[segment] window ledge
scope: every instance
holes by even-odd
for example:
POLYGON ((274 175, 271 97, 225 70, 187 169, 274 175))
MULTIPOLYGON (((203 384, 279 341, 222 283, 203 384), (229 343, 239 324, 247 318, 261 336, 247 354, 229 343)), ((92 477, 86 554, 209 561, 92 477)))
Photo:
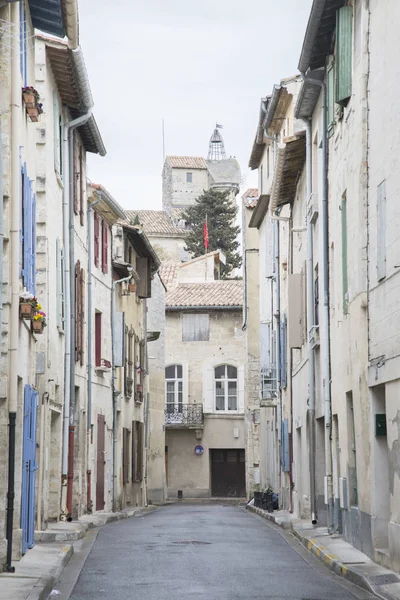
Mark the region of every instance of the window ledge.
POLYGON ((206 417, 213 418, 217 418, 221 417, 226 418, 230 418, 235 420, 240 419, 241 421, 244 417, 244 411, 217 411, 219 412, 214 411, 209 413, 205 412, 204 415, 206 417))

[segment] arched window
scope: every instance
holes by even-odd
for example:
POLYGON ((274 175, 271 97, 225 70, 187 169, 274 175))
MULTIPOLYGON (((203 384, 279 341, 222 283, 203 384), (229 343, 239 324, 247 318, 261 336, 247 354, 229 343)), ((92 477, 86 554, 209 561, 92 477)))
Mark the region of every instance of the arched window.
POLYGON ((215 389, 215 407, 217 411, 237 411, 238 407, 238 375, 236 367, 229 365, 221 365, 214 368, 215 389))
POLYGON ((170 365, 165 368, 166 401, 166 408, 168 413, 182 412, 183 398, 183 372, 182 365, 170 365))

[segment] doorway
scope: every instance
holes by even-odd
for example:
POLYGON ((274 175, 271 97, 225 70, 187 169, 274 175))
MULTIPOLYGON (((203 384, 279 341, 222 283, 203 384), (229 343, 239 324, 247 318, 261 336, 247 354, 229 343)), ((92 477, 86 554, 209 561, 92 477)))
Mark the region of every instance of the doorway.
POLYGON ((214 497, 245 497, 246 493, 245 476, 245 449, 238 449, 216 450, 210 450, 211 468, 211 495, 214 497))
POLYGON ((389 473, 389 453, 386 430, 386 390, 384 385, 371 387, 372 398, 373 438, 373 483, 372 487, 373 515, 373 534, 374 544, 377 549, 383 549, 388 548, 389 544, 388 537, 388 526, 390 519, 390 496, 389 473))
POLYGON ((104 415, 98 415, 97 420, 97 462, 96 485, 96 511, 103 510, 105 505, 104 498, 104 490, 105 468, 104 469, 105 461, 105 419, 104 415))

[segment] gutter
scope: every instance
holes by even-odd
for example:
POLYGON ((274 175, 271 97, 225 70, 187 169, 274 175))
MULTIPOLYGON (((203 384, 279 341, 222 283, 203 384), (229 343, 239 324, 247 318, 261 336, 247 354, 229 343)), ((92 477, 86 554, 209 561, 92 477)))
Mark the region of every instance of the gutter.
POLYGON ((229 305, 213 306, 195 305, 191 306, 183 305, 177 306, 166 306, 164 310, 171 312, 181 311, 210 310, 238 311, 243 309, 243 305, 229 305))
POLYGON ((314 0, 310 13, 299 61, 298 68, 301 74, 305 73, 309 67, 311 61, 311 57, 318 31, 325 8, 326 4, 326 0, 314 0))
POLYGON ((77 48, 79 44, 79 17, 77 0, 63 0, 63 8, 65 24, 66 31, 66 35, 68 39, 68 44, 71 49, 77 48))

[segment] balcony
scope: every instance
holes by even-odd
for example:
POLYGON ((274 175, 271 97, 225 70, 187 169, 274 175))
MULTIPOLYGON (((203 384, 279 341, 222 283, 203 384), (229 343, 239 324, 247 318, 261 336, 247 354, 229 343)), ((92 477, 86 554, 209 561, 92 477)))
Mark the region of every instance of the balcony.
POLYGON ((203 406, 200 404, 179 404, 177 405, 167 405, 165 412, 165 426, 170 428, 203 429, 203 406))

